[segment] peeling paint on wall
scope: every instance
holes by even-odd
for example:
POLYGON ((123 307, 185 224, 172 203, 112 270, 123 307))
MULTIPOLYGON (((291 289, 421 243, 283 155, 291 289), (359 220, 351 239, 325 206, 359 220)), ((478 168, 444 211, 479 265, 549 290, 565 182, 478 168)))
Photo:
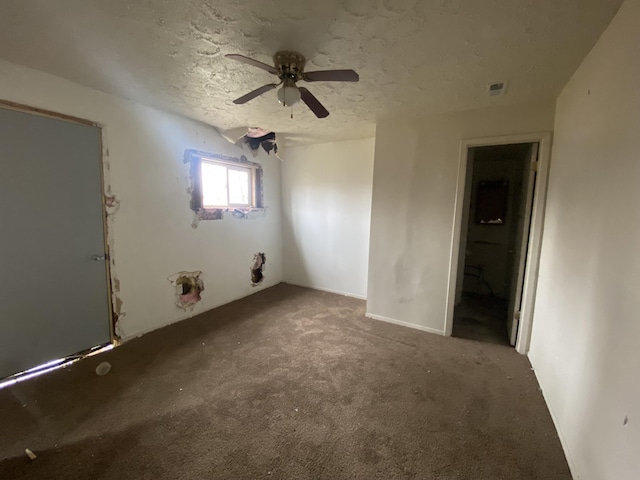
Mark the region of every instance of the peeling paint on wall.
POLYGON ((266 257, 264 253, 259 252, 254 255, 254 259, 253 264, 251 268, 251 280, 252 286, 256 286, 262 282, 265 278, 263 272, 266 261, 266 257))
POLYGON ((200 277, 203 273, 200 271, 195 271, 191 272, 185 271, 181 271, 168 277, 169 282, 175 287, 176 302, 176 306, 186 311, 192 310, 195 305, 201 301, 201 294, 204 290, 204 285, 203 281, 200 277))

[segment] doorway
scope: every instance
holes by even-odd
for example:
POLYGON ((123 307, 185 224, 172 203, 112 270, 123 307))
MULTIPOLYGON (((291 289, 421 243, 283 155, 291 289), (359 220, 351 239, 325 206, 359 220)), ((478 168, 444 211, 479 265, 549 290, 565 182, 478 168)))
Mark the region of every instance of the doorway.
POLYGON ((473 147, 468 150, 468 170, 471 175, 467 184, 463 214, 466 225, 462 226, 460 269, 456 287, 456 304, 454 312, 453 336, 507 345, 515 345, 518 324, 509 313, 509 306, 517 303, 519 276, 517 271, 521 252, 526 252, 526 240, 523 246, 524 231, 528 232, 531 204, 528 183, 532 165, 537 159, 537 143, 523 143, 517 144, 473 147))
POLYGON ((0 209, 1 239, 0 266, 4 274, 0 291, 0 378, 7 377, 74 354, 111 342, 111 330, 107 256, 103 205, 101 128, 81 119, 57 118, 56 114, 5 107, 0 103, 0 209))
POLYGON ((446 334, 500 344, 516 346, 517 352, 526 353, 528 348, 540 246, 549 152, 550 134, 533 134, 518 136, 464 141, 461 150, 448 297, 446 334))

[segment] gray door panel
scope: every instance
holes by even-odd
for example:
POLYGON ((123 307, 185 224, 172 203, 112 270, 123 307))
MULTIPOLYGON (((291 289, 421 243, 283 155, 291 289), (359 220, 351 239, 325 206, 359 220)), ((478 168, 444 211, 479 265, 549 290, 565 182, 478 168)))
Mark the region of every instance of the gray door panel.
POLYGON ((0 273, 0 378, 110 341, 108 295, 105 261, 93 261, 92 256, 105 254, 101 176, 101 132, 99 128, 0 108, 0 273))

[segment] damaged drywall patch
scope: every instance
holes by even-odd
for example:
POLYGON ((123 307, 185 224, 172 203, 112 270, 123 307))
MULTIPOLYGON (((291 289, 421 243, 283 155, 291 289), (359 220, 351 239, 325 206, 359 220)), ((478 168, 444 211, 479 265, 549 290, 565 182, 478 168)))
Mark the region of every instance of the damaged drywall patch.
POLYGON ((118 200, 115 195, 111 195, 109 191, 105 196, 104 204, 107 216, 113 216, 119 210, 120 204, 118 200))
POLYGON ((264 266, 266 262, 266 257, 264 253, 258 251, 254 256, 253 264, 251 268, 251 280, 252 286, 256 286, 261 283, 264 279, 264 266))
POLYGON ((201 301, 201 294, 204 290, 204 282, 200 277, 203 273, 200 271, 195 271, 191 272, 183 271, 174 274, 168 277, 169 282, 175 287, 176 302, 176 306, 186 311, 192 310, 195 305, 201 301))
POLYGON ((105 217, 104 227, 106 240, 105 251, 105 256, 107 260, 107 266, 109 282, 111 306, 112 338, 113 344, 118 344, 125 335, 122 329, 122 324, 120 321, 126 314, 123 309, 123 300, 119 297, 120 287, 120 282, 116 274, 116 270, 114 250, 114 243, 113 228, 114 218, 120 207, 120 202, 111 191, 110 180, 110 154, 109 150, 104 143, 104 130, 103 133, 102 170, 103 194, 103 205, 105 217))
POLYGON ((222 136, 230 142, 242 148, 246 144, 253 154, 254 157, 257 156, 259 149, 262 148, 268 155, 273 151, 277 157, 278 150, 275 132, 258 127, 250 127, 246 128, 241 127, 220 132, 222 136))
POLYGON ((233 218, 249 220, 250 219, 262 218, 267 215, 268 207, 257 208, 249 207, 247 208, 224 208, 226 209, 218 208, 202 208, 195 212, 194 213, 194 218, 191 224, 192 228, 196 229, 202 220, 221 220, 224 216, 225 213, 230 213, 233 218))
POLYGON ((107 240, 107 249, 108 269, 110 284, 111 296, 112 330, 115 342, 119 342, 125 335, 122 329, 122 325, 120 321, 126 314, 123 308, 123 302, 119 295, 120 291, 120 281, 116 275, 116 268, 114 256, 112 253, 114 250, 114 241, 111 235, 112 227, 112 214, 110 215, 107 210, 106 220, 107 240))
POLYGON ((120 291, 120 280, 115 275, 115 263, 110 255, 109 260, 109 272, 111 295, 111 306, 114 341, 117 343, 124 337, 124 333, 121 328, 122 326, 119 320, 126 315, 125 311, 123 309, 123 302, 119 295, 120 291))

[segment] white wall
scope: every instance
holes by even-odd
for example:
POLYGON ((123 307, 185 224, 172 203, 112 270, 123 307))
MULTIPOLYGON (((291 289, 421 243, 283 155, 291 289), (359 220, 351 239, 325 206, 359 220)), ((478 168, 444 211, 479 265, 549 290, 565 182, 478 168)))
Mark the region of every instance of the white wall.
POLYGON ((192 228, 193 213, 189 208, 188 180, 189 167, 183 163, 184 149, 195 149, 235 156, 246 155, 253 161, 250 153, 223 140, 212 127, 83 87, 50 75, 0 61, 0 98, 92 120, 103 125, 104 149, 109 168, 105 173, 112 192, 121 204, 111 222, 109 236, 115 263, 113 274, 119 281, 123 315, 118 321, 118 332, 126 339, 253 293, 258 289, 280 283, 282 274, 280 179, 280 160, 262 153, 257 159, 264 167, 265 204, 269 207, 265 217, 246 220, 230 218, 214 221, 201 221, 197 229, 192 228), (202 270, 205 287, 201 302, 193 312, 184 312, 175 306, 174 289, 166 278, 181 270, 202 270), (266 252, 265 282, 256 289, 250 285, 250 273, 254 252, 266 252))
POLYGON ((374 138, 287 148, 282 169, 283 199, 283 216, 284 282, 332 291, 362 298, 366 297, 368 263, 374 138))
POLYGON ((461 144, 463 139, 549 131, 553 129, 554 104, 549 101, 528 105, 482 109, 417 119, 396 119, 378 124, 376 134, 367 310, 372 317, 388 320, 439 333, 444 333, 457 177, 461 144))
POLYGON ((637 313, 640 288, 640 187, 640 28, 640 1, 632 0, 625 3, 611 24, 565 88, 557 102, 555 139, 550 172, 548 197, 531 345, 529 355, 564 444, 575 480, 638 480, 640 475, 640 320, 637 313))

